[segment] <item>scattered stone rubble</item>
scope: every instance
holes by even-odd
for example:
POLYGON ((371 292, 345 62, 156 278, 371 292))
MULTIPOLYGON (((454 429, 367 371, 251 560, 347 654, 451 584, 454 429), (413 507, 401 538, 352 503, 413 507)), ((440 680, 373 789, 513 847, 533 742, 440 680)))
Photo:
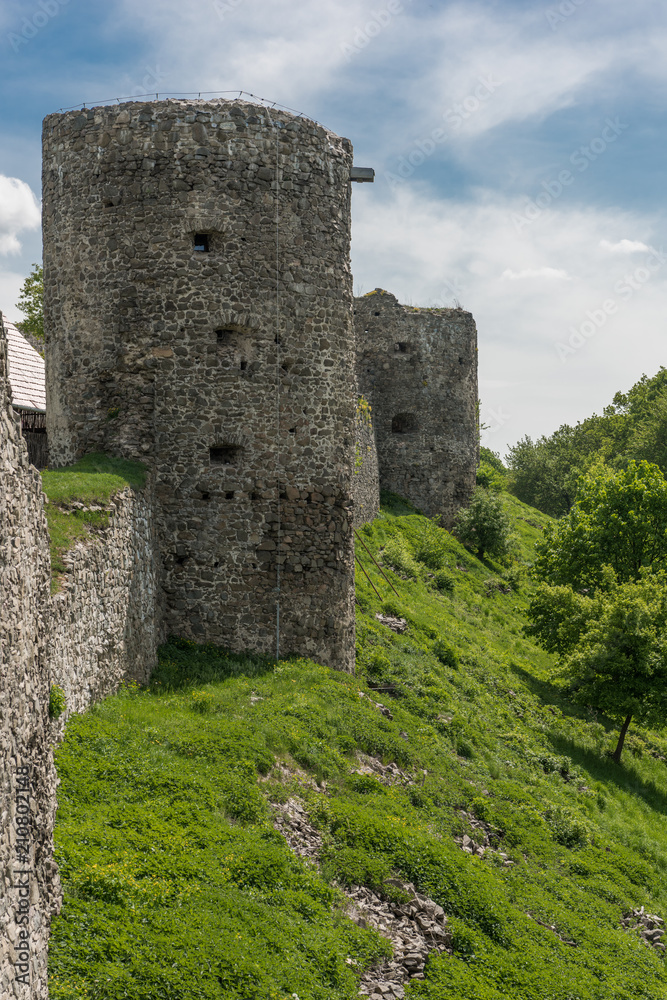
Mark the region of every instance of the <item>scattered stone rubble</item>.
POLYGON ((662 918, 645 912, 644 906, 634 909, 622 919, 621 924, 626 929, 639 931, 640 935, 645 942, 660 952, 665 953, 665 945, 662 940, 664 933, 664 922, 662 918))
POLYGON ((393 631, 400 634, 406 632, 408 628, 408 624, 406 620, 402 618, 389 615, 384 615, 380 613, 376 613, 375 618, 382 624, 389 628, 393 631))
POLYGON ((271 803, 275 811, 274 820, 274 826, 284 837, 291 850, 300 857, 317 864, 319 852, 322 846, 322 840, 318 830, 309 823, 307 813, 302 804, 295 797, 291 797, 284 803, 271 803))
POLYGON ((353 902, 349 915, 360 927, 370 927, 392 942, 393 956, 381 965, 364 973, 361 978, 360 995, 375 1000, 390 1000, 404 997, 404 984, 412 979, 425 979, 424 968, 430 954, 448 951, 451 937, 447 930, 445 912, 435 901, 416 892, 413 883, 404 883, 397 879, 388 879, 387 884, 399 888, 409 899, 403 904, 385 901, 371 890, 363 887, 352 887, 348 893, 353 902))
MULTIPOLYGON (((404 995, 404 984, 412 979, 424 979, 424 968, 429 955, 449 950, 450 935, 447 930, 445 912, 436 902, 416 892, 414 885, 390 878, 387 885, 397 888, 405 895, 407 903, 396 903, 384 899, 371 890, 360 886, 354 886, 345 892, 350 901, 349 916, 358 926, 373 929, 391 941, 394 957, 363 973, 360 983, 360 996, 374 1000, 400 1000, 404 995)), ((291 797, 284 803, 273 803, 275 827, 283 836, 292 851, 313 864, 317 863, 322 841, 320 834, 310 823, 305 808, 297 798, 291 797)))
POLYGON ((502 860, 503 867, 509 867, 514 864, 504 852, 496 850, 497 844, 500 834, 498 830, 484 822, 465 810, 459 810, 459 814, 464 822, 468 824, 473 832, 474 836, 464 833, 460 836, 454 837, 454 841, 468 854, 483 856, 489 851, 493 851, 494 855, 502 860))
POLYGON ((384 705, 375 701, 368 695, 364 691, 359 690, 359 698, 367 698, 371 703, 375 707, 386 717, 391 720, 393 719, 393 715, 389 709, 384 705))
POLYGON ((404 785, 414 785, 415 783, 411 775, 403 771, 393 762, 387 765, 383 765, 381 761, 375 758, 362 753, 357 753, 359 764, 352 772, 356 774, 372 776, 385 785, 401 784, 404 785))

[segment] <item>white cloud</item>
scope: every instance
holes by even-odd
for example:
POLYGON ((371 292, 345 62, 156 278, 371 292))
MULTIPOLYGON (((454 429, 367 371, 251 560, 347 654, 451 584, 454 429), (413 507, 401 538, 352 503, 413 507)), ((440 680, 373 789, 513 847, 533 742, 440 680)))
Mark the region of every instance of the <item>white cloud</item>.
POLYGON ((562 203, 541 226, 528 227, 518 234, 511 220, 519 201, 479 189, 469 203, 439 199, 415 185, 404 185, 393 194, 367 188, 353 191, 353 268, 356 290, 383 287, 412 305, 453 306, 456 299, 476 317, 479 339, 479 369, 484 423, 492 425, 484 443, 500 452, 526 434, 550 433, 562 423, 573 423, 608 405, 616 391, 629 388, 644 372, 653 375, 664 362, 664 316, 667 309, 667 262, 654 255, 611 255, 601 243, 619 244, 622 232, 633 232, 644 246, 655 245, 654 227, 661 224, 653 213, 645 217, 616 209, 584 209, 562 203), (527 280, 507 280, 506 273, 535 275, 527 280), (559 344, 569 345, 572 337, 577 348, 559 353, 559 344))
POLYGON ((515 280, 537 278, 542 278, 566 280, 571 280, 566 271, 545 266, 540 268, 529 268, 516 272, 510 269, 506 269, 500 277, 503 279, 515 280))
POLYGON ((10 271, 0 270, 0 310, 7 319, 13 322, 19 319, 24 318, 22 313, 16 308, 15 304, 18 300, 22 286, 25 280, 26 275, 10 271))
POLYGON ((640 241, 632 241, 627 239, 623 239, 615 243, 604 239, 599 242, 601 247, 611 253, 624 254, 631 254, 639 252, 651 252, 651 247, 640 241))
MULTIPOLYGON (((114 26, 119 34, 140 29, 150 38, 155 59, 160 63, 162 81, 156 89, 163 91, 219 91, 244 89, 264 98, 294 105, 300 110, 314 114, 315 94, 332 85, 337 71, 350 65, 344 46, 350 43, 372 17, 374 5, 366 0, 321 0, 316 4, 308 0, 203 0, 183 4, 182 0, 121 0, 118 19, 114 26)), ((137 81, 129 74, 124 82, 131 94, 146 70, 137 69, 137 81)), ((371 39, 365 52, 377 47, 377 39, 371 39)), ((392 30, 397 18, 392 18, 383 32, 392 30)))
POLYGON ((39 205, 29 185, 17 178, 9 177, 0 174, 0 254, 18 253, 22 247, 17 237, 21 231, 35 229, 39 226, 41 217, 39 205))

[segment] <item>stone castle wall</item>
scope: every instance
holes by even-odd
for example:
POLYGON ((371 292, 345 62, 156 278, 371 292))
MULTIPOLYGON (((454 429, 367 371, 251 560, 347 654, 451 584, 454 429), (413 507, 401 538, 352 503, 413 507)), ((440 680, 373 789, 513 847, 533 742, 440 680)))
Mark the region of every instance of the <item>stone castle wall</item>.
POLYGON ((51 683, 59 685, 65 693, 67 710, 53 726, 54 735, 61 735, 70 712, 82 712, 92 704, 115 692, 123 681, 146 683, 157 660, 157 647, 164 637, 161 632, 159 567, 150 483, 144 491, 136 492, 128 488, 110 499, 110 522, 93 541, 79 544, 62 558, 68 570, 61 578, 58 592, 52 595, 48 644, 48 663, 51 683))
POLYGON ((0 316, 0 997, 21 1000, 47 1000, 47 944, 51 914, 58 908, 59 891, 56 867, 52 860, 56 778, 49 738, 49 680, 46 653, 46 638, 49 615, 49 560, 48 537, 43 510, 40 475, 30 464, 19 424, 13 416, 6 364, 6 340, 0 316))
POLYGON ((381 487, 404 497, 429 516, 441 515, 444 527, 451 527, 456 511, 467 502, 474 488, 477 457, 477 341, 475 324, 471 314, 459 309, 420 309, 401 305, 392 294, 379 289, 355 300, 355 328, 357 348, 357 374, 359 389, 371 403, 375 429, 381 487))
POLYGON ((367 401, 362 397, 358 400, 355 429, 355 458, 353 488, 354 506, 354 529, 373 520, 378 515, 380 500, 380 491, 377 448, 373 423, 373 413, 367 401))
POLYGON ((14 415, 6 372, 6 342, 0 316, 0 997, 21 1000, 47 1000, 47 952, 50 918, 60 907, 60 888, 57 868, 52 855, 57 782, 51 744, 62 736, 67 716, 116 691, 122 680, 146 681, 156 659, 161 611, 151 484, 143 491, 125 490, 110 500, 111 519, 95 541, 79 545, 63 557, 68 569, 59 592, 51 596, 49 542, 40 475, 30 463, 19 421, 14 415), (64 688, 68 710, 57 722, 48 719, 51 684, 64 688))
POLYGON ((69 462, 82 453, 98 449, 147 461, 155 475, 168 630, 194 639, 269 652, 275 648, 277 582, 280 573, 280 651, 313 656, 335 667, 350 669, 353 663, 352 469, 354 457, 354 347, 349 259, 351 144, 311 122, 244 101, 137 103, 48 116, 44 124, 44 241, 47 402, 51 464, 69 462))

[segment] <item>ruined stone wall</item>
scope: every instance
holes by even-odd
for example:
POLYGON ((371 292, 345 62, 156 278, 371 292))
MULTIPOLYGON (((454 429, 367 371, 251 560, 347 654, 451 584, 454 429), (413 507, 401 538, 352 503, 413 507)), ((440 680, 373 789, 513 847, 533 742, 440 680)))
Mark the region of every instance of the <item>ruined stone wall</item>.
POLYGON ((354 529, 373 520, 378 515, 380 499, 380 491, 377 449, 373 424, 373 415, 368 401, 363 396, 358 400, 355 430, 355 458, 353 488, 354 508, 354 529))
POLYGON ((49 684, 46 654, 50 572, 47 530, 43 511, 40 476, 28 461, 27 449, 11 407, 6 367, 6 342, 0 316, 0 998, 43 1000, 47 997, 47 944, 51 914, 59 906, 59 887, 56 867, 52 859, 56 779, 49 739, 49 684))
POLYGON ((51 464, 97 449, 147 461, 155 472, 169 631, 236 649, 274 650, 278 567, 280 567, 281 653, 297 652, 349 670, 353 663, 352 467, 354 458, 354 350, 349 260, 351 144, 312 122, 243 101, 149 101, 49 116, 44 123, 44 241, 47 402, 51 464))
POLYGON ((403 496, 429 516, 441 515, 443 525, 450 528, 457 510, 467 502, 474 488, 477 459, 477 348, 476 327, 471 314, 459 309, 421 309, 401 305, 392 294, 379 289, 355 300, 355 327, 357 347, 357 374, 359 389, 373 406, 381 487, 403 496))
POLYGON ((142 493, 126 489, 111 499, 109 523, 94 541, 79 544, 62 557, 68 571, 61 577, 59 589, 51 598, 48 661, 51 682, 60 686, 65 694, 68 709, 54 726, 54 735, 60 736, 70 712, 82 712, 93 703, 115 692, 123 681, 130 680, 145 684, 157 660, 157 646, 162 640, 158 557, 150 484, 142 493))

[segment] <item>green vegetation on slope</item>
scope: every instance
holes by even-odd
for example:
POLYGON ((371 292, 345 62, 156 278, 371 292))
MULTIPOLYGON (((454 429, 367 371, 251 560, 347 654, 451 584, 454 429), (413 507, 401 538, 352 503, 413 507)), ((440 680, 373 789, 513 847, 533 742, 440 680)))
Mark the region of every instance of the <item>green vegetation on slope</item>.
POLYGON ((67 570, 61 556, 78 541, 88 539, 94 531, 105 527, 108 522, 108 512, 104 510, 94 510, 73 508, 72 503, 106 506, 114 494, 129 486, 135 489, 142 489, 145 483, 146 473, 144 466, 139 463, 95 453, 86 456, 70 467, 42 471, 42 486, 48 502, 45 509, 49 531, 52 579, 52 589, 57 590, 60 575, 67 570))
POLYGON ((665 959, 620 924, 623 915, 638 905, 663 916, 667 910, 667 735, 638 728, 626 743, 626 760, 618 767, 605 756, 615 743, 611 722, 572 705, 552 680, 553 659, 522 633, 531 586, 525 571, 546 518, 510 497, 506 502, 514 522, 521 561, 506 566, 483 562, 396 498, 385 498, 382 515, 360 533, 399 593, 394 594, 361 545, 357 551, 381 597, 359 573, 356 678, 301 660, 275 663, 176 640, 165 646, 149 691, 126 691, 71 721, 57 757, 60 785, 56 844, 65 890, 64 910, 53 922, 50 956, 52 999, 209 1000, 350 1000, 357 995, 357 971, 382 955, 383 941, 345 918, 339 886, 363 883, 380 891, 393 873, 413 882, 449 914, 453 953, 431 958, 424 981, 411 983, 406 996, 443 1000, 658 1000, 667 994, 665 959), (299 795, 324 839, 319 873, 294 856, 271 825, 270 803, 299 795), (385 784, 357 773, 361 753, 410 773, 414 784, 385 784), (465 853, 453 838, 481 836, 471 817, 482 823, 493 847, 482 857, 465 853), (409 628, 401 635, 380 622, 377 614, 405 619, 409 628), (389 706, 393 719, 381 714, 373 701, 389 706))

